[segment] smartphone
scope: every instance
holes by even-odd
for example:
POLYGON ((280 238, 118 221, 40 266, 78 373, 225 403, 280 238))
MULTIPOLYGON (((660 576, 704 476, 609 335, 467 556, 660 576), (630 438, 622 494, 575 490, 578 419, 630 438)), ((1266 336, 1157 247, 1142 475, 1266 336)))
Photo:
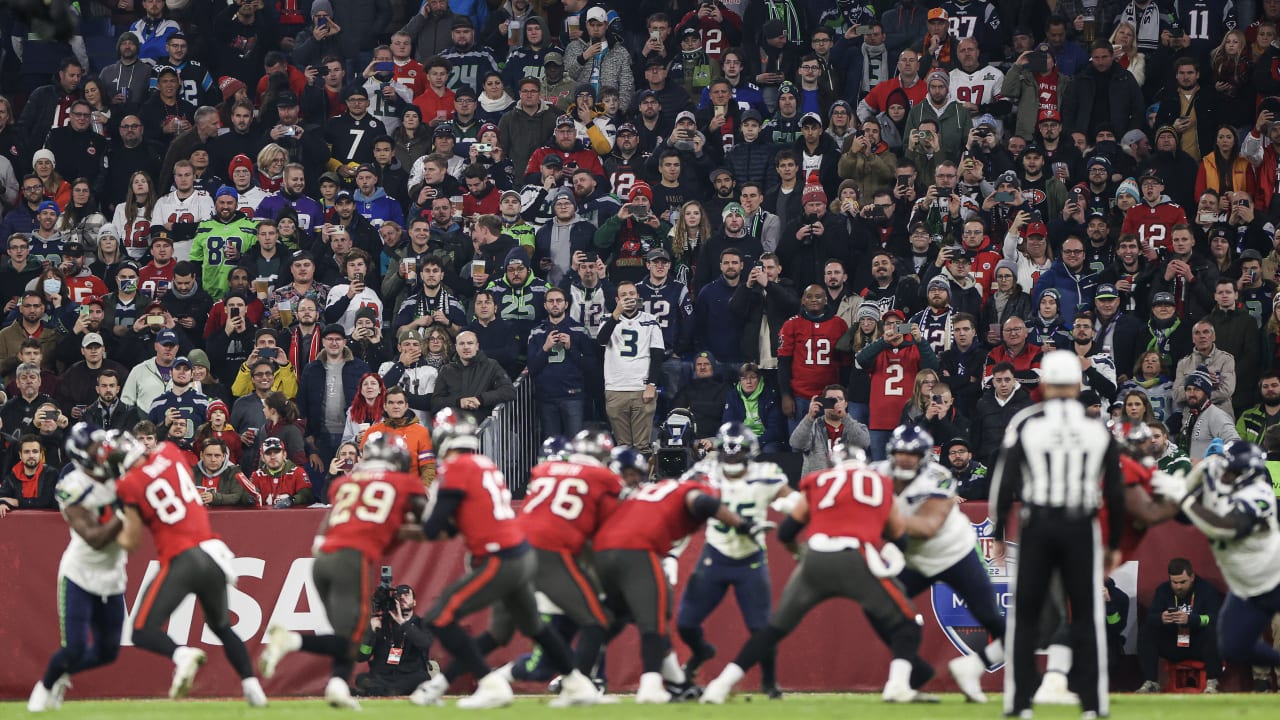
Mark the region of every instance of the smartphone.
POLYGON ((953 188, 942 188, 940 187, 936 189, 937 197, 941 200, 949 200, 949 199, 953 193, 953 188))
POLYGON ((374 64, 374 68, 375 72, 394 72, 395 68, 395 64, 394 61, 387 61, 385 62, 378 62, 374 64))
POLYGON ((907 335, 911 333, 912 329, 911 324, 903 322, 904 323, 898 323, 896 327, 896 331, 901 335, 907 335))
POLYGON ((81 305, 78 309, 79 317, 88 317, 90 310, 90 306, 86 305, 81 305))
POLYGON ((937 394, 932 394, 931 397, 931 402, 937 404, 941 404, 942 400, 941 395, 937 394))
POLYGON ((1015 197, 1014 193, 1002 191, 994 193, 994 199, 998 202, 1010 202, 1014 201, 1015 197))
POLYGON ((56 420, 59 415, 58 411, 54 410, 45 410, 41 415, 41 419, 45 421, 56 420))
POLYGON ((713 113, 714 117, 721 117, 725 116, 726 112, 726 107, 717 105, 718 106, 713 106, 713 113))
POLYGON ((260 358, 268 359, 272 359, 276 358, 278 352, 278 348, 271 347, 267 348, 258 348, 258 354, 260 358))
POLYGON ((594 263, 598 261, 599 257, 598 253, 595 251, 586 251, 584 254, 584 262, 590 263, 594 263))
POLYGON ((349 459, 345 460, 341 463, 341 467, 346 471, 349 471, 353 469, 354 465, 354 461, 349 459))
POLYGON ((896 182, 897 187, 902 188, 908 187, 910 184, 910 175, 901 174, 897 175, 896 182))
POLYGON ((871 25, 859 25, 855 27, 855 36, 863 36, 868 35, 872 33, 874 29, 871 25))
POLYGON ((325 16, 321 16, 316 22, 317 27, 322 28, 327 27, 329 20, 329 18, 325 16))
POLYGON ((351 278, 352 283, 363 283, 365 278, 364 273, 354 273, 351 278))
POLYGON ((165 322, 163 316, 154 315, 147 316, 145 324, 152 327, 159 326, 163 326, 165 322))
POLYGON ((229 312, 232 319, 239 319, 241 316, 243 308, 238 307, 232 307, 229 312))
POLYGON ((1027 60, 1027 67, 1032 73, 1041 74, 1048 72, 1048 57, 1047 53, 1039 51, 1034 51, 1029 54, 1027 60))
POLYGON ((650 40, 657 42, 661 41, 661 30, 650 30, 649 35, 650 40))

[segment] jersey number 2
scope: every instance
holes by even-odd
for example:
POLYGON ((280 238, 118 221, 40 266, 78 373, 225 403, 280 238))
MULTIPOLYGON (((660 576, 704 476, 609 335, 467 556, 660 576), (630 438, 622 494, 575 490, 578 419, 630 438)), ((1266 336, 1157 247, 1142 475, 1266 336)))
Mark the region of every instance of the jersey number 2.
POLYGON ((362 485, 352 482, 341 485, 337 490, 329 520, 330 527, 348 522, 353 515, 357 520, 377 524, 385 523, 389 516, 396 498, 396 491, 394 486, 381 480, 362 485))

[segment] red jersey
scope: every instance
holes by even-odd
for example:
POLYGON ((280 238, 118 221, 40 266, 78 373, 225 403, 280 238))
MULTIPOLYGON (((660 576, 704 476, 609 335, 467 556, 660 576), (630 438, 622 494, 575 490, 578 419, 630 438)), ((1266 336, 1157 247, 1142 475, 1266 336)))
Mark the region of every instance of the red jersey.
POLYGON ((395 69, 393 73, 393 78, 410 89, 414 98, 425 92, 429 86, 424 66, 416 60, 412 58, 406 61, 395 61, 395 69))
POLYGON ((883 544, 884 526, 894 505, 893 482, 879 473, 866 468, 850 467, 837 467, 830 469, 811 473, 803 477, 799 485, 799 491, 804 494, 809 506, 809 519, 807 526, 812 535, 822 534, 831 537, 857 538, 861 543, 876 546, 883 544))
POLYGON ((996 285, 995 280, 995 275, 998 263, 1004 259, 1002 254, 993 250, 991 243, 985 237, 983 243, 977 250, 967 249, 973 255, 970 274, 974 279, 977 290, 984 300, 992 295, 996 285))
POLYGON ((864 368, 871 377, 871 401, 869 430, 893 430, 898 426, 903 408, 911 394, 915 376, 921 367, 921 356, 918 348, 911 339, 906 339, 897 348, 887 344, 877 356, 871 368, 864 368))
MULTIPOLYGON (((1150 468, 1126 454, 1121 453, 1120 462, 1123 475, 1125 488, 1136 486, 1143 488, 1152 496, 1151 479, 1156 468, 1150 468)), ((1128 557, 1134 552, 1145 536, 1147 528, 1137 526, 1133 520, 1125 523, 1120 548, 1123 556, 1128 557)), ((1098 518, 1102 531, 1102 541, 1104 546, 1108 546, 1109 539, 1108 520, 1108 509, 1105 504, 1099 509, 1098 518)))
POLYGON ((557 461, 543 463, 532 468, 526 497, 521 512, 521 523, 530 543, 535 547, 552 551, 565 551, 577 555, 603 522, 618 506, 623 484, 621 479, 606 467, 596 464, 579 464, 571 459, 563 462, 557 461))
POLYGON ((718 497, 718 491, 697 480, 665 480, 645 486, 628 500, 620 504, 617 510, 601 526, 594 539, 594 550, 621 549, 647 550, 664 555, 678 542, 703 526, 704 520, 695 517, 687 507, 686 498, 695 491, 718 497))
POLYGON ((262 469, 253 472, 250 478, 250 484, 260 507, 274 507, 276 500, 296 494, 305 488, 311 487, 311 483, 304 469, 295 465, 291 468, 281 472, 277 475, 273 475, 262 469))
POLYGON ((154 261, 140 268, 138 274, 138 292, 157 298, 163 296, 158 290, 161 285, 166 288, 172 286, 176 261, 171 261, 163 267, 157 267, 154 261))
POLYGON ((909 102, 913 106, 923 101, 927 92, 927 83, 924 78, 920 78, 910 88, 902 87, 900 78, 895 77, 878 83, 864 99, 868 106, 877 113, 887 110, 887 103, 890 93, 897 89, 905 94, 909 102))
POLYGON ((780 330, 780 342, 778 357, 792 357, 790 391, 794 397, 806 399, 819 395, 826 386, 839 383, 841 359, 834 356, 836 343, 848 329, 847 322, 836 315, 817 322, 798 315, 787 320, 780 330))
POLYGON ((1152 246, 1166 251, 1171 250, 1170 228, 1175 224, 1187 223, 1186 214, 1179 204, 1163 201, 1153 207, 1143 201, 1127 211, 1122 225, 1121 233, 1133 233, 1138 235, 1142 247, 1152 246))
POLYGON ((207 510, 202 503, 185 457, 177 446, 164 441, 143 461, 133 467, 117 482, 116 491, 122 502, 137 508, 144 523, 153 535, 159 559, 166 564, 174 557, 199 544, 217 537, 211 529, 207 510))
POLYGON ((396 544, 396 532, 405 521, 412 496, 425 496, 425 489, 418 474, 378 470, 357 470, 351 474, 336 479, 330 488, 332 507, 328 516, 322 552, 333 552, 343 548, 358 550, 370 562, 380 559, 396 544))
POLYGON ((108 288, 100 278, 91 274, 89 275, 70 277, 65 280, 72 302, 78 305, 82 305, 89 300, 98 300, 108 293, 108 288))
POLYGON ((522 544, 526 539, 524 532, 510 503, 511 497, 501 470, 488 458, 480 454, 464 453, 441 463, 438 476, 438 492, 442 495, 449 493, 458 495, 461 500, 455 512, 454 521, 459 532, 465 539, 468 552, 475 557, 480 557, 522 544))

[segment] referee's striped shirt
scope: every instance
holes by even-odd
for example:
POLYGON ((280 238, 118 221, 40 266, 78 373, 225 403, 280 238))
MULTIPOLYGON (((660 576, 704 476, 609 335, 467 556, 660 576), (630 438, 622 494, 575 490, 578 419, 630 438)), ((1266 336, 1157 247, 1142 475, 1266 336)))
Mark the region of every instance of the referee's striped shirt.
POLYGON ((991 503, 995 538, 1004 539, 1006 522, 1013 502, 1020 498, 1028 510, 1060 510, 1065 517, 1084 518, 1095 516, 1105 500, 1108 509, 1109 539, 1112 549, 1118 547, 1124 519, 1124 483, 1118 455, 1118 446, 1102 421, 1085 415, 1083 406, 1075 399, 1052 399, 1030 407, 1014 416, 1006 430, 991 490, 991 503))

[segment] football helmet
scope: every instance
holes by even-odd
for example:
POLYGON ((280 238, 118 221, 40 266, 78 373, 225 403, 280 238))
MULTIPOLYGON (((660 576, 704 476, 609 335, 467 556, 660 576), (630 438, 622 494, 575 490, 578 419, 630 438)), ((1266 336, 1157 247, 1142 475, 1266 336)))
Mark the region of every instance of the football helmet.
POLYGON ((718 430, 716 438, 716 445, 719 450, 720 459, 727 463, 744 463, 752 458, 758 453, 759 444, 754 432, 743 424, 734 420, 723 424, 718 430))
POLYGON ((479 429, 473 417, 467 414, 456 411, 451 408, 447 408, 437 413, 433 419, 432 444, 437 457, 442 457, 452 450, 479 452, 480 446, 479 429))
POLYGON ((368 463, 379 463, 384 464, 399 472, 408 472, 412 466, 412 457, 407 443, 403 437, 389 432, 381 431, 376 431, 369 434, 365 439, 361 457, 361 465, 368 463))
POLYGON ((584 429, 575 435, 570 446, 573 453, 592 457, 602 463, 608 463, 615 446, 614 439, 610 433, 600 430, 584 429))
POLYGON ((1224 445, 1223 455, 1226 459, 1226 468, 1236 474, 1237 483, 1255 472, 1266 472, 1266 455, 1258 445, 1242 440, 1231 440, 1224 445))
POLYGON ((887 454, 905 453, 923 456, 930 454, 934 445, 932 436, 925 430, 915 425, 901 425, 894 430, 886 446, 887 454))
POLYGON ((649 471, 648 461, 642 453, 630 447, 623 446, 615 448, 610 453, 609 469, 620 477, 624 470, 635 470, 640 472, 643 476, 648 477, 649 471))
POLYGON ((833 464, 838 465, 844 464, 865 465, 867 460, 867 456, 865 450, 857 446, 838 441, 832 446, 831 457, 833 464))
POLYGON ((543 462, 560 460, 564 460, 572 451, 569 439, 561 435, 554 435, 546 438, 541 445, 538 456, 539 462, 543 462))
POLYGON ((111 477, 111 469, 106 457, 109 447, 103 446, 108 434, 99 427, 86 422, 78 422, 71 428, 66 441, 66 450, 71 461, 77 469, 98 480, 105 480, 111 477))

